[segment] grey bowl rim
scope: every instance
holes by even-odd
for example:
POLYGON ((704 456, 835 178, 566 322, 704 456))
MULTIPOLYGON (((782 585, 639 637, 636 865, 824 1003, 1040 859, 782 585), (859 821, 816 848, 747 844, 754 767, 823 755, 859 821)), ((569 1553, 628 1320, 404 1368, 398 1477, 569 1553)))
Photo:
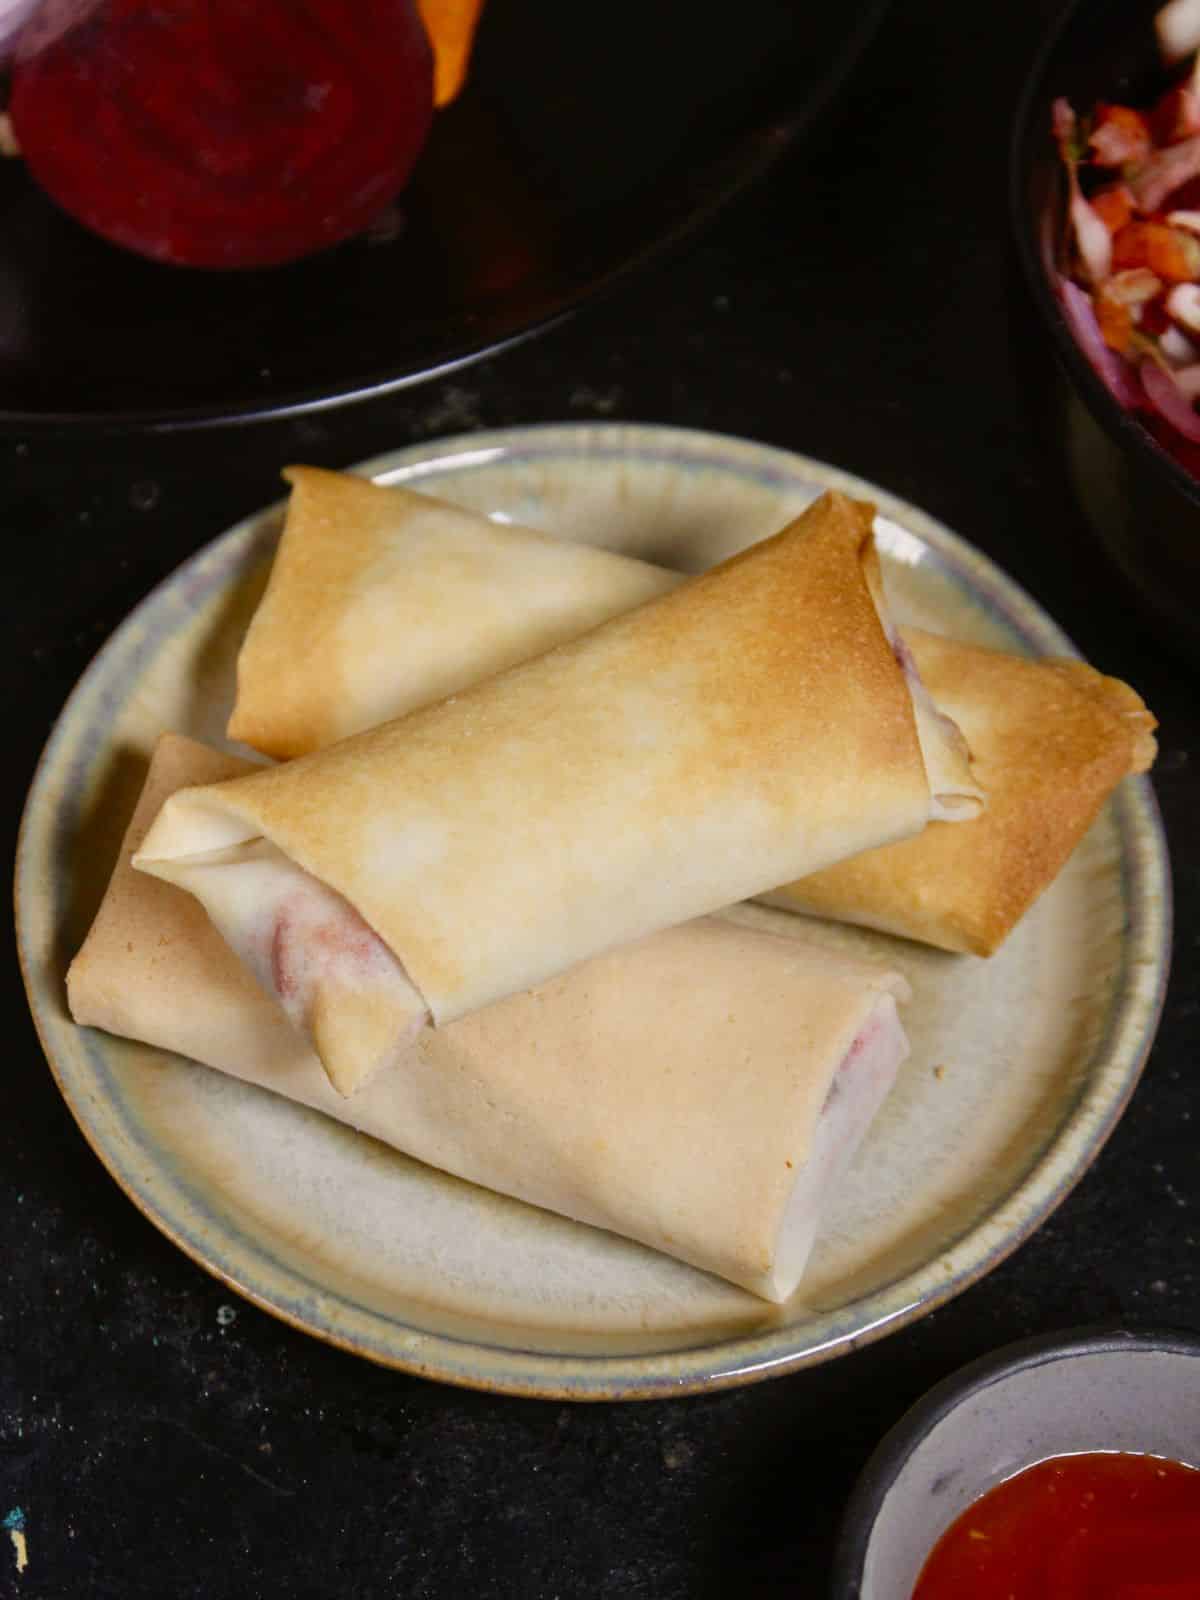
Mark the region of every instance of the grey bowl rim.
POLYGON ((833 1565, 830 1600, 859 1600, 870 1539, 887 1499, 906 1464, 930 1433, 965 1401, 1015 1374, 1084 1355, 1164 1353, 1200 1359, 1200 1332, 1182 1327, 1132 1328, 1114 1321, 1036 1335, 1004 1345, 974 1360, 939 1381, 907 1409, 876 1446, 855 1483, 841 1520, 833 1565))

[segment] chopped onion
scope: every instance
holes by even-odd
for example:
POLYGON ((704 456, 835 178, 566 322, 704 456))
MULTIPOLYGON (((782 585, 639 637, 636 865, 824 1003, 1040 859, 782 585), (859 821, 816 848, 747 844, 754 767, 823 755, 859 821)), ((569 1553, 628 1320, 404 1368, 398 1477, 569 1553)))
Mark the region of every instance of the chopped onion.
POLYGON ((1173 320, 1192 332, 1200 333, 1200 287, 1193 284, 1180 284, 1173 287, 1167 296, 1163 307, 1173 320))
POLYGON ((1138 210, 1148 214, 1159 210, 1172 192, 1190 179, 1200 175, 1200 135, 1194 135, 1177 143, 1158 150, 1129 182, 1138 210))
POLYGON ((1168 64, 1183 60, 1200 46, 1200 0, 1170 0, 1155 15, 1155 28, 1161 53, 1168 64))
POLYGON ((1098 285, 1109 275, 1112 261, 1112 238, 1106 225, 1083 196, 1077 178, 1077 158, 1073 148, 1078 132, 1078 122, 1071 104, 1062 96, 1052 104, 1052 128, 1066 172, 1069 188, 1069 219, 1074 232, 1079 255, 1089 281, 1098 285))
POLYGON ((1079 190, 1073 170, 1070 176, 1071 189, 1070 218, 1073 225, 1081 259, 1093 284, 1101 284, 1111 271, 1112 259, 1112 238, 1106 226, 1079 190))
POLYGON ((1137 409, 1143 402, 1143 395, 1137 371, 1104 343, 1090 298, 1086 292, 1070 280, 1060 279, 1060 296, 1066 318, 1083 352, 1120 405, 1128 409, 1137 409))
POLYGON ((1099 292, 1101 297, 1120 305, 1140 307, 1156 297, 1163 286, 1162 281, 1150 268, 1128 268, 1116 273, 1105 281, 1099 292))
POLYGON ((83 22, 104 4, 106 0, 32 0, 29 10, 36 13, 21 36, 17 53, 23 61, 50 47, 58 38, 83 22))
POLYGON ((1194 443, 1200 443, 1200 416, 1173 376, 1149 359, 1141 363, 1140 374, 1143 391, 1152 406, 1181 436, 1194 443))
POLYGON ((1159 339, 1159 349, 1171 366, 1177 369, 1189 366, 1200 359, 1200 350, 1178 326, 1172 325, 1167 327, 1159 339))
POLYGON ((1200 234, 1200 211, 1192 210, 1176 210, 1167 214, 1166 221, 1169 225, 1194 234, 1200 234))
POLYGON ((6 61, 15 43, 17 33, 39 4, 41 0, 0 0, 0 66, 6 61))

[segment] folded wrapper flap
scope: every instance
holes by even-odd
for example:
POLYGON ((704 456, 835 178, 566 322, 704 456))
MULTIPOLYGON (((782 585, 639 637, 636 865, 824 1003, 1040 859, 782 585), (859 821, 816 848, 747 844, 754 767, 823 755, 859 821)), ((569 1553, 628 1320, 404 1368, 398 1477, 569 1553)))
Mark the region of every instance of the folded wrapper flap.
POLYGON ((907 1049, 895 1007, 909 996, 903 977, 884 966, 842 958, 802 941, 715 919, 700 919, 582 964, 548 982, 441 1028, 422 1027, 392 1063, 348 1101, 333 1091, 312 1051, 214 929, 195 897, 133 868, 130 860, 165 800, 185 785, 222 781, 246 769, 237 759, 169 734, 161 740, 105 900, 67 978, 74 1019, 171 1050, 325 1112, 433 1165, 555 1212, 634 1238, 779 1302, 795 1292, 827 1198, 840 1182, 907 1049))
POLYGON ((1120 781, 1148 770, 1156 756, 1155 719, 1133 689, 1077 660, 1024 658, 908 628, 904 635, 927 688, 968 739, 974 768, 989 797, 984 815, 960 828, 933 821, 921 835, 845 861, 763 898, 786 908, 851 921, 960 952, 989 957, 1059 873, 1120 781))
POLYGON ((879 578, 870 507, 829 493, 780 534, 661 597, 452 698, 284 765, 173 796, 135 858, 138 868, 184 885, 201 898, 232 944, 286 1004, 280 973, 298 974, 294 1010, 338 1086, 351 1089, 381 1067, 382 1015, 415 1027, 426 1009, 439 1026, 542 981, 593 955, 716 910, 865 849, 918 832, 934 812, 909 683, 878 610, 879 578), (291 960, 292 927, 327 915, 331 956, 291 960), (273 869, 274 898, 262 894, 264 855, 273 869), (392 961, 363 954, 373 933, 392 961))

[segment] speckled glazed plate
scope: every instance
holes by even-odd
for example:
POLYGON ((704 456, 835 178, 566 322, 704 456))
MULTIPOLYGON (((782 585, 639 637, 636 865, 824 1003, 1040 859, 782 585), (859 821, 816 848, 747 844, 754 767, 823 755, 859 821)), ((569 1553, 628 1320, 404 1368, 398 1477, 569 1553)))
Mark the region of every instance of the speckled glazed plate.
MULTIPOLYGON (((1133 1089, 1156 1027, 1168 959, 1170 906, 1164 841, 1148 783, 1127 781, 1051 889, 988 963, 751 907, 732 912, 848 950, 884 950, 915 990, 905 1018, 914 1051, 834 1204, 798 1296, 779 1308, 638 1245, 521 1205, 436 1172, 274 1096, 152 1049, 73 1026, 64 1007, 64 971, 98 904, 157 733, 168 727, 219 743, 231 701, 235 652, 260 590, 281 518, 276 506, 234 527, 159 586, 111 638, 74 691, 47 746, 27 804, 17 861, 18 936, 29 996, 50 1065, 85 1134, 127 1195, 184 1250, 248 1298, 300 1327, 369 1358, 432 1377, 495 1390, 583 1399, 658 1396, 738 1384, 820 1362, 915 1318, 976 1280, 1038 1226, 1094 1158, 1133 1089)), ((684 568, 699 568, 773 531, 827 485, 875 500, 888 585, 901 618, 974 640, 1032 653, 1070 651, 1062 632, 985 558, 928 518, 868 484, 793 454, 721 437, 653 427, 562 426, 466 436, 380 458, 362 469, 387 481, 415 483, 475 508, 684 568)))

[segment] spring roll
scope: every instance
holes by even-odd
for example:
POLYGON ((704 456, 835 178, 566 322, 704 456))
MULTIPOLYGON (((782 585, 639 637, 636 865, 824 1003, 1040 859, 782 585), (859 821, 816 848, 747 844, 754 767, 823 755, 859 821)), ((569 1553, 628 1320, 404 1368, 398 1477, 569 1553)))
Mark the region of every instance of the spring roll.
POLYGON ((881 843, 918 832, 945 803, 928 785, 910 687, 885 627, 870 507, 827 494, 778 536, 589 633, 449 699, 286 764, 172 796, 144 842, 134 864, 196 893, 233 948, 303 1028, 338 1089, 351 1093, 431 1018, 440 1026, 627 942, 711 912, 881 843))
POLYGON ((935 821, 919 836, 835 865, 763 898, 782 907, 866 925, 959 952, 991 956, 1060 870, 1120 780, 1148 770, 1156 755, 1155 720, 1133 689, 1077 660, 1030 660, 913 629, 904 634, 926 688, 961 729, 971 748, 974 769, 989 796, 986 814, 963 828, 935 821))
POLYGON ((237 660, 237 696, 227 730, 230 737, 276 759, 291 759, 431 704, 550 649, 679 585, 680 575, 611 552, 570 544, 528 528, 499 524, 428 495, 315 468, 295 467, 283 474, 292 483, 285 524, 265 593, 248 630, 237 660))
MULTIPOLYGON (((291 467, 283 474, 292 487, 283 533, 267 587, 238 655, 236 699, 227 730, 230 737, 280 761, 305 754, 438 701, 544 652, 683 584, 684 575, 591 546, 571 544, 518 524, 499 524, 429 495, 311 467, 291 467)), ((937 815, 974 816, 983 802, 963 741, 950 720, 939 714, 891 627, 874 563, 868 570, 884 625, 906 673, 937 815)))
MULTIPOLYGON (((293 487, 283 536, 268 587, 239 654, 237 700, 229 732, 272 756, 300 755, 342 734, 418 707, 528 657, 684 580, 645 563, 554 540, 528 529, 498 524, 422 495, 308 467, 288 472, 293 487)), ((1127 775, 1147 771, 1154 759, 1153 718, 1133 689, 1074 660, 1035 661, 905 628, 900 644, 915 682, 923 749, 934 790, 955 790, 955 744, 938 741, 935 705, 958 725, 971 751, 973 774, 987 795, 987 810, 963 830, 932 823, 921 835, 865 854, 766 896, 773 904, 870 926, 957 952, 991 955, 1060 870, 1117 784, 1127 775)))
POLYGON ((183 786, 226 780, 245 770, 245 762, 169 734, 160 742, 105 899, 66 980, 74 1020, 181 1054, 324 1112, 441 1169, 552 1211, 633 1238, 779 1302, 792 1294, 802 1274, 828 1193, 839 1183, 908 1050, 896 1009, 908 990, 898 973, 824 952, 799 940, 714 919, 697 920, 578 966, 564 975, 441 1028, 422 1027, 395 1063, 348 1102, 331 1089, 319 1061, 214 930, 195 898, 131 867, 131 859, 164 801, 183 786))

